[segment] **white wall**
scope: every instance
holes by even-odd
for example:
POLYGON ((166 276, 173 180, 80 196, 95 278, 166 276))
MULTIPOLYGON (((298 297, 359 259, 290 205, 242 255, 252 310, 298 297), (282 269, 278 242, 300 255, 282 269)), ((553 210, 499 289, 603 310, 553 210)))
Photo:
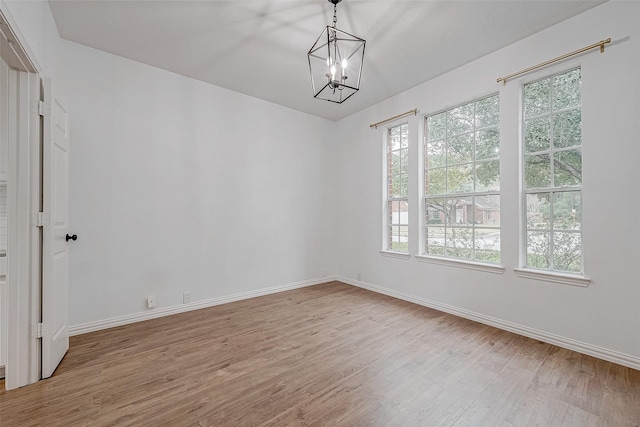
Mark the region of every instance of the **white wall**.
MULTIPOLYGON (((446 305, 529 328, 632 356, 640 364, 640 282, 636 270, 640 245, 640 200, 638 196, 640 145, 638 141, 640 45, 640 28, 637 24, 640 3, 615 1, 608 3, 398 95, 338 123, 342 144, 336 144, 338 204, 341 219, 336 222, 338 241, 337 274, 354 281, 360 273, 365 284, 378 286, 405 296, 446 305), (367 125, 416 107, 424 115, 498 91, 501 98, 502 255, 505 272, 500 275, 420 262, 413 258, 405 260, 381 256, 382 192, 382 129, 370 130, 367 125), (519 245, 518 98, 522 81, 581 64, 583 79, 583 170, 584 260, 586 273, 593 281, 585 288, 515 277, 513 267, 519 267, 519 245), (603 54, 593 52, 504 86, 496 83, 496 78, 607 38, 614 39, 603 54)), ((411 139, 410 223, 411 233, 410 252, 418 253, 418 132, 422 118, 409 119, 411 139)))
POLYGON ((331 155, 326 145, 333 123, 325 120, 83 46, 64 40, 61 45, 61 85, 68 99, 71 142, 71 231, 80 237, 71 247, 70 325, 77 325, 146 311, 145 298, 154 294, 159 308, 182 304, 182 292, 192 292, 192 302, 317 278, 333 273, 333 262, 329 248, 333 209, 331 155))

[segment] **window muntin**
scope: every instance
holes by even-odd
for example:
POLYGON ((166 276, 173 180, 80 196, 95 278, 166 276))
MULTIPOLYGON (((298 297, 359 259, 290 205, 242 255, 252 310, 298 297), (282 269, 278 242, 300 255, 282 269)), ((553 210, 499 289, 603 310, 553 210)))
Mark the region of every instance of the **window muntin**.
POLYGON ((387 192, 386 203, 385 250, 408 253, 409 232, 408 215, 408 175, 409 171, 408 158, 408 124, 405 123, 388 129, 386 145, 386 194, 387 192))
POLYGON ((499 96, 495 95, 476 100, 425 118, 424 159, 424 191, 425 197, 424 210, 424 244, 422 249, 424 254, 494 263, 500 263, 500 176, 499 153, 499 96))
POLYGON ((583 272, 582 257, 582 199, 581 106, 581 70, 578 68, 526 84, 523 89, 523 186, 525 201, 524 223, 525 229, 524 249, 526 255, 523 262, 526 267, 559 272, 579 273, 583 272))

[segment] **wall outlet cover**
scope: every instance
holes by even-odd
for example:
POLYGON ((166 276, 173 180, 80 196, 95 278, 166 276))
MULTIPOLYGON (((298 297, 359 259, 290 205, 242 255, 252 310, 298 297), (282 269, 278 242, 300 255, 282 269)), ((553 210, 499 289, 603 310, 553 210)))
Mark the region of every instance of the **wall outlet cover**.
POLYGON ((183 295, 183 304, 188 304, 192 302, 191 293, 192 292, 184 292, 183 295))

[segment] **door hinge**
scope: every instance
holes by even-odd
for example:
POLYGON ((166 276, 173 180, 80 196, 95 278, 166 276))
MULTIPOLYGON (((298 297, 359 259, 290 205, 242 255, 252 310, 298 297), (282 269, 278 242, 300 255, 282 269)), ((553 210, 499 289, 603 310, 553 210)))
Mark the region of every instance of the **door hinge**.
POLYGON ((50 113, 50 108, 48 104, 43 101, 38 101, 38 105, 37 110, 38 108, 38 114, 41 116, 48 116, 50 113))
POLYGON ((32 326, 32 337, 37 339, 38 338, 43 338, 43 334, 44 328, 43 323, 38 323, 32 326))
POLYGON ((49 224, 49 214, 44 212, 38 212, 34 214, 33 220, 33 224, 37 227, 41 227, 48 226, 49 224))

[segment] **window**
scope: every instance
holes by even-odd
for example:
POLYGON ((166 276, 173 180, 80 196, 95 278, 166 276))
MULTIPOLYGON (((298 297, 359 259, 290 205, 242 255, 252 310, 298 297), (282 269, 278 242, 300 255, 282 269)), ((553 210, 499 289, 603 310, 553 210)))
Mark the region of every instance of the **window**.
POLYGON ((388 129, 386 145, 386 175, 387 179, 386 192, 386 215, 385 250, 408 253, 408 137, 408 124, 403 124, 388 129))
POLYGON ((425 118, 424 164, 424 184, 425 204, 424 229, 425 233, 423 253, 431 255, 494 263, 500 263, 500 176, 499 153, 499 98, 497 93, 425 118))
POLYGON ((582 208, 581 104, 581 69, 574 69, 567 72, 529 83, 524 86, 523 103, 523 176, 525 204, 525 238, 526 267, 552 271, 577 273, 582 272, 581 228, 582 208))

